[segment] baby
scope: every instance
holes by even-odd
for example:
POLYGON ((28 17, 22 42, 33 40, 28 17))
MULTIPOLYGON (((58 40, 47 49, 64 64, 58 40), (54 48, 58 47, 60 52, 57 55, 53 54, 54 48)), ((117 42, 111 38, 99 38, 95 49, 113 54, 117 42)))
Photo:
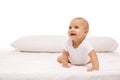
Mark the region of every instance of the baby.
POLYGON ((84 18, 80 17, 76 17, 78 18, 74 18, 70 23, 68 31, 68 35, 70 39, 68 39, 64 48, 62 52, 62 55, 57 58, 57 61, 63 64, 61 65, 66 68, 69 68, 70 67, 69 63, 75 65, 85 65, 89 63, 93 64, 92 65, 92 67, 88 68, 87 71, 99 70, 99 64, 98 59, 96 53, 94 49, 86 39, 85 39, 88 33, 89 29, 89 25, 87 21, 84 18))

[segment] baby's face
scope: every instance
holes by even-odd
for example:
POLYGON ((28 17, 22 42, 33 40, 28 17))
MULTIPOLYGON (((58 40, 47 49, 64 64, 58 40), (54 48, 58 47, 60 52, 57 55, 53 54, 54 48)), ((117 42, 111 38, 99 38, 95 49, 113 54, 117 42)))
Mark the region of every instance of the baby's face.
POLYGON ((68 36, 73 40, 78 40, 84 38, 87 34, 88 30, 87 29, 87 33, 82 21, 77 19, 74 20, 72 20, 69 27, 68 32, 68 36))

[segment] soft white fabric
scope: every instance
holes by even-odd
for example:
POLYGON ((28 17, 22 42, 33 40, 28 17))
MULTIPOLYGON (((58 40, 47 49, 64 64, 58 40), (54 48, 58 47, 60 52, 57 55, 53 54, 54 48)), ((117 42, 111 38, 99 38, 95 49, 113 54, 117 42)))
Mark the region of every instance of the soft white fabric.
POLYGON ((35 52, 61 52, 63 48, 63 46, 66 40, 66 37, 61 35, 27 35, 29 36, 25 36, 18 39, 14 41, 11 45, 15 48, 20 51, 24 51, 35 52))
MULTIPOLYGON (((99 71, 87 72, 86 69, 91 66, 90 64, 83 66, 79 66, 71 65, 70 68, 63 68, 61 64, 56 61, 56 59, 60 54, 61 53, 56 53, 52 54, 48 53, 42 53, 40 54, 36 53, 20 52, 10 51, 12 50, 7 51, 7 48, 5 52, 9 52, 5 54, 9 54, 11 55, 5 55, 4 57, 0 57, 0 79, 3 80, 120 80, 120 54, 114 53, 115 54, 111 53, 107 54, 105 53, 97 54, 98 56, 100 66, 100 70, 99 71)), ((0 53, 3 54, 4 54, 4 51, 2 49, 2 53, 0 49, 0 53)))
MULTIPOLYGON (((30 36, 25 36, 20 38, 16 40, 11 44, 12 46, 13 47, 18 50, 21 51, 36 52, 61 52, 65 43, 68 38, 68 37, 61 35, 28 35, 30 36)), ((115 51, 117 49, 118 45, 118 44, 113 38, 109 37, 93 36, 87 38, 90 42, 97 52, 108 52, 115 51)))
POLYGON ((87 64, 90 60, 90 58, 88 54, 94 49, 89 43, 88 41, 84 40, 83 41, 80 45, 76 48, 73 47, 72 42, 69 38, 68 41, 67 41, 64 49, 68 52, 69 52, 69 59, 72 65, 73 64, 78 65, 82 65, 87 64))
POLYGON ((118 47, 118 42, 112 38, 111 37, 101 36, 91 36, 86 39, 91 43, 94 48, 95 48, 96 52, 111 52, 115 51, 118 47))

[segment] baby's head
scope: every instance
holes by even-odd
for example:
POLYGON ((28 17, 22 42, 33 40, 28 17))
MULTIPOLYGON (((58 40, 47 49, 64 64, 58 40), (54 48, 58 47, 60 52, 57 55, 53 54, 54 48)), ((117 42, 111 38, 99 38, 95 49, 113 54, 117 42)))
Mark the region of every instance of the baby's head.
POLYGON ((81 26, 85 29, 89 29, 89 26, 88 21, 81 17, 76 17, 78 18, 74 18, 71 22, 73 22, 73 21, 77 23, 75 24, 81 26))
POLYGON ((69 30, 68 28, 68 33, 69 37, 73 40, 78 40, 76 39, 80 40, 78 39, 84 39, 86 36, 89 30, 89 25, 87 21, 86 19, 85 21, 85 19, 81 17, 79 17, 72 19, 72 21, 70 23, 69 30))

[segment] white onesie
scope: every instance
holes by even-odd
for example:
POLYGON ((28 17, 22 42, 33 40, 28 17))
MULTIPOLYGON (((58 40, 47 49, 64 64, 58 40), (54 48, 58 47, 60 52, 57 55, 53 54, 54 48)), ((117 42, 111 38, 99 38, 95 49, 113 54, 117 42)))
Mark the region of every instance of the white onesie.
POLYGON ((88 54, 94 49, 90 44, 88 41, 84 40, 82 42, 77 48, 74 48, 72 45, 72 41, 69 39, 68 39, 64 48, 64 51, 65 49, 68 53, 69 51, 69 62, 70 60, 71 64, 78 65, 83 65, 87 64, 90 60, 90 58, 88 54))

